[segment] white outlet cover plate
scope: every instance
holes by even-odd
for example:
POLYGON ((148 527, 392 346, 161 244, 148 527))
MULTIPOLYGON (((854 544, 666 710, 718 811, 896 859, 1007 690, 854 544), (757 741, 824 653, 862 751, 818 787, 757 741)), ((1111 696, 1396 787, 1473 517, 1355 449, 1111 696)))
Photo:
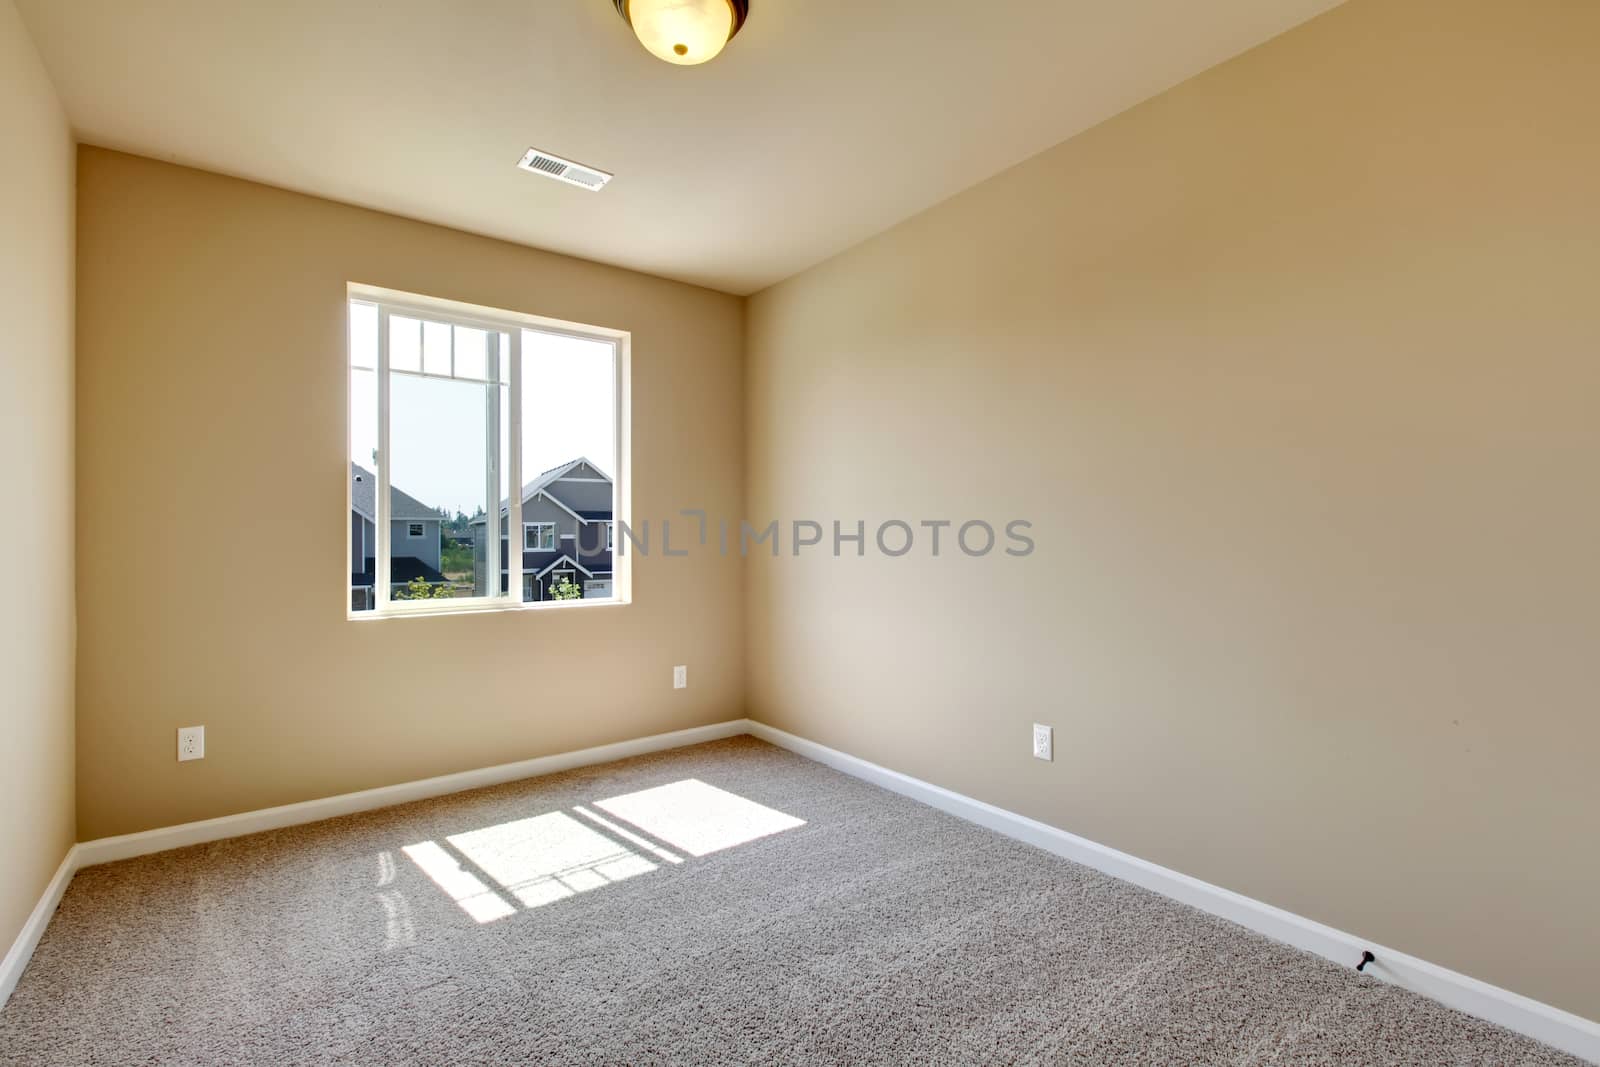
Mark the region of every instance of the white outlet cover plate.
POLYGON ((204 757, 204 726, 178 728, 178 761, 184 761, 200 759, 204 757))
POLYGON ((673 684, 675 689, 687 688, 686 666, 680 665, 673 668, 673 684))
POLYGON ((1048 761, 1053 761, 1053 727, 1039 724, 1033 724, 1033 754, 1035 758, 1048 761))

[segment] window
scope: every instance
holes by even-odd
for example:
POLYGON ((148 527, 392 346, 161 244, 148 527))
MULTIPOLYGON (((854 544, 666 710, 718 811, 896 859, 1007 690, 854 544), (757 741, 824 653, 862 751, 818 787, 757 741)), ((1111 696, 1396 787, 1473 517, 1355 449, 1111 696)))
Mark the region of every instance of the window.
MULTIPOLYGON (((522 602, 544 603, 536 576, 550 561, 527 558, 569 545, 579 521, 625 515, 626 488, 618 478, 628 433, 620 418, 627 386, 628 334, 352 285, 349 306, 350 614, 365 617, 428 611, 518 607, 522 602), (507 533, 523 529, 521 546, 507 533)), ((614 572, 600 573, 605 594, 581 599, 626 601, 626 560, 614 572)))

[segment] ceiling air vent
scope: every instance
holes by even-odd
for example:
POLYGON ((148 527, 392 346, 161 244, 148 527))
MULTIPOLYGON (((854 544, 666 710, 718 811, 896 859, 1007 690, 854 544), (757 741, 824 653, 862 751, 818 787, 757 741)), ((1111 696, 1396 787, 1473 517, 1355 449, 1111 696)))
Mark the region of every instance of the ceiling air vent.
POLYGON ((592 191, 599 191, 613 178, 612 174, 579 164, 530 147, 517 165, 519 168, 579 186, 592 191))

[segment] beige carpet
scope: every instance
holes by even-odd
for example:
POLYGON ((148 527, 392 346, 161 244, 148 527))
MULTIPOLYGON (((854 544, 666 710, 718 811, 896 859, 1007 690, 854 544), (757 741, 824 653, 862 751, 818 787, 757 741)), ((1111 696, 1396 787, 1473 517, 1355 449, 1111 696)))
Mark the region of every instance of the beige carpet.
POLYGON ((78 874, 0 1020, 0 1062, 15 1064, 868 1064, 1128 1063, 1577 1064, 1555 1051, 745 737, 451 797, 87 869, 78 874))

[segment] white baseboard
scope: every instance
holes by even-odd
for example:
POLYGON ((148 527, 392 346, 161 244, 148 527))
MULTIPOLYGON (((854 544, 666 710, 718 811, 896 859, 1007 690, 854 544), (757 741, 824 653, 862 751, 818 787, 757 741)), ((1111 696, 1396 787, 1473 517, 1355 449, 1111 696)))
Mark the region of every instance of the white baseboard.
POLYGON ((1057 828, 891 770, 752 720, 748 732, 760 739, 951 814, 1229 920, 1271 938, 1353 968, 1366 948, 1377 956, 1364 973, 1428 996, 1450 1007, 1530 1037, 1600 1065, 1600 1024, 1220 887, 1140 859, 1057 828))
POLYGON ((0 1008, 3 1008, 21 976, 57 907, 73 875, 78 868, 78 845, 69 849, 0 964, 0 1008))
POLYGON ((301 824, 514 781, 747 733, 747 719, 729 721, 564 753, 335 796, 80 843, 78 867, 86 867, 167 850, 301 824))

